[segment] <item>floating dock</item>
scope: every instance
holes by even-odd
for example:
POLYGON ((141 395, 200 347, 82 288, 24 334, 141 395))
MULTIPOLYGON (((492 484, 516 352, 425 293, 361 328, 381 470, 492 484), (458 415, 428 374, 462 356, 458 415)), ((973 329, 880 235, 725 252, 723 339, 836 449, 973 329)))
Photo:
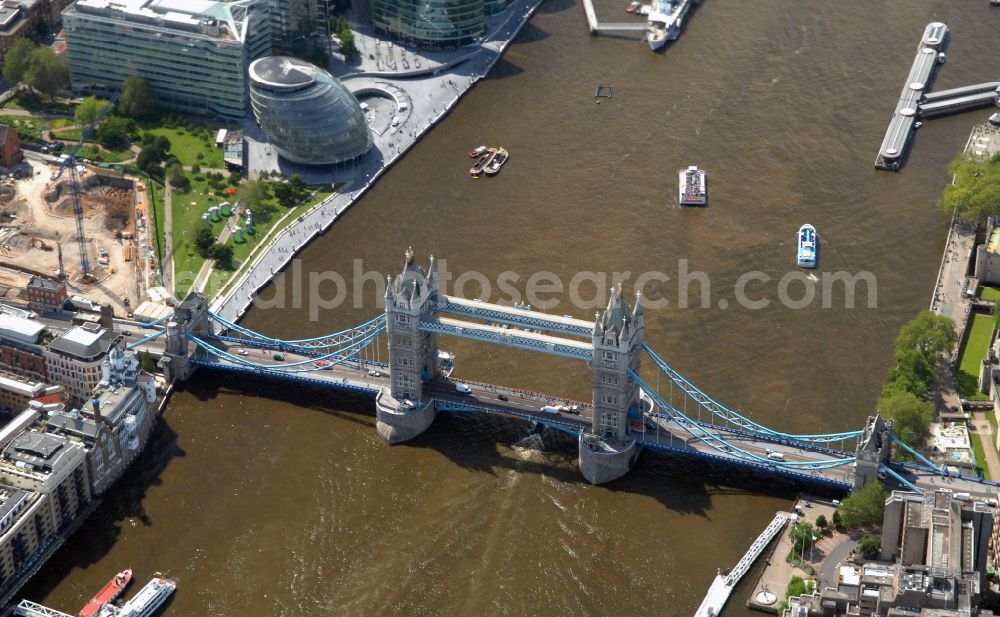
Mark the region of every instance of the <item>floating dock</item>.
POLYGON ((945 44, 948 34, 948 27, 943 22, 931 22, 926 28, 917 49, 916 54, 906 81, 904 85, 875 162, 875 168, 887 170, 898 170, 905 150, 912 132, 918 109, 918 105, 931 78, 936 65, 939 51, 945 44))
POLYGON ((785 526, 789 517, 787 513, 779 512, 765 529, 757 538, 734 568, 726 575, 717 575, 703 601, 695 613, 695 617, 717 617, 726 603, 734 588, 767 546, 785 526))
POLYGON ((986 83, 943 91, 926 95, 923 102, 918 105, 918 115, 922 118, 930 118, 984 107, 997 106, 1000 99, 1000 82, 986 82, 986 83))
POLYGON ((626 31, 643 32, 647 31, 649 27, 647 23, 602 23, 598 21, 592 0, 583 0, 584 8, 588 23, 590 33, 596 35, 602 32, 617 31, 626 31))

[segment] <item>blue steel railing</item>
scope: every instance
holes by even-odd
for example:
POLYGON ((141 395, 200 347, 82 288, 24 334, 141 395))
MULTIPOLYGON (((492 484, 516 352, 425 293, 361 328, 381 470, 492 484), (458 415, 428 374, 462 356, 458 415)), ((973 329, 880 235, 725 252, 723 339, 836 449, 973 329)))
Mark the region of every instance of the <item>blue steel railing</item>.
MULTIPOLYGON (((651 398, 656 406, 663 410, 674 419, 678 419, 677 424, 680 428, 706 446, 717 452, 722 456, 756 462, 773 467, 818 470, 829 469, 846 465, 854 462, 855 458, 850 456, 822 461, 782 461, 762 456, 739 447, 725 440, 718 434, 708 429, 673 406, 665 400, 636 374, 630 370, 629 374, 643 390, 645 394, 651 398)), ((807 442, 798 447, 805 450, 809 450, 807 442)))
POLYGON ((718 403, 687 380, 674 370, 647 345, 643 345, 643 348, 659 370, 669 379, 671 383, 679 387, 685 396, 696 403, 699 407, 729 424, 734 425, 743 430, 772 434, 778 436, 799 441, 806 441, 824 443, 831 443, 861 436, 865 432, 861 430, 834 433, 820 434, 790 434, 775 430, 758 423, 718 403))

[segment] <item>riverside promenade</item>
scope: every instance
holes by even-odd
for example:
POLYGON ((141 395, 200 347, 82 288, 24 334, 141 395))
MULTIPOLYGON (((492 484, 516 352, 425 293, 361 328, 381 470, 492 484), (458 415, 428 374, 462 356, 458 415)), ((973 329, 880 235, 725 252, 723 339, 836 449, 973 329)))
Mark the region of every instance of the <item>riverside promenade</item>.
POLYGON ((481 45, 447 61, 427 62, 418 67, 415 62, 401 71, 391 72, 368 66, 357 72, 342 75, 340 79, 350 90, 357 92, 372 88, 404 93, 409 109, 399 125, 375 134, 375 144, 372 150, 353 165, 341 190, 300 216, 297 221, 276 235, 238 276, 234 284, 227 285, 211 305, 212 311, 230 321, 238 320, 251 305, 255 293, 273 279, 312 239, 328 230, 364 193, 426 133, 449 113, 464 95, 487 74, 538 8, 542 0, 515 0, 504 13, 491 19, 489 32, 481 45))

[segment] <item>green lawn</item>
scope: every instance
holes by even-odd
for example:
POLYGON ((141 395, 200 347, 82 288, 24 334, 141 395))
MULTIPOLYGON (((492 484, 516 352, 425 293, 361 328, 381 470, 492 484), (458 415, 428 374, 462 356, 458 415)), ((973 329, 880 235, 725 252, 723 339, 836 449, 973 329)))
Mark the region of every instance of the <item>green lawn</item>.
POLYGON ((75 105, 50 102, 46 101, 43 97, 19 94, 18 96, 13 97, 3 104, 3 108, 29 111, 35 113, 42 113, 72 116, 75 109, 75 105))
MULTIPOLYGON (((80 128, 70 128, 66 129, 53 131, 52 136, 54 138, 62 140, 79 142, 83 136, 84 129, 80 128)), ((59 128, 58 126, 53 128, 59 128)))
POLYGON ((181 161, 182 165, 191 166, 198 164, 203 168, 224 169, 222 150, 216 146, 214 133, 205 127, 177 128, 153 127, 145 129, 143 133, 151 133, 158 136, 165 136, 171 143, 171 153, 181 161), (199 154, 203 155, 201 159, 197 158, 199 154))
POLYGON ((1000 288, 989 286, 981 286, 979 290, 979 298, 983 300, 995 302, 1000 306, 1000 288))
MULTIPOLYGON (((195 180, 190 174, 191 188, 185 193, 172 191, 172 224, 174 260, 174 270, 176 279, 175 293, 178 298, 184 298, 190 285, 205 261, 197 252, 194 242, 198 230, 202 224, 202 215, 208 212, 209 207, 233 199, 223 194, 216 194, 208 185, 207 180, 195 180)), ((225 220, 211 223, 212 230, 217 236, 223 231, 225 220)))
POLYGON ((247 236, 248 242, 241 244, 230 241, 234 247, 234 262, 236 266, 234 270, 213 269, 205 289, 206 297, 213 298, 218 294, 242 273, 251 260, 255 257, 261 241, 266 237, 272 238, 289 226, 297 221, 298 217, 315 205, 328 198, 334 192, 328 188, 317 190, 314 196, 306 202, 289 210, 280 207, 274 218, 268 226, 258 226, 256 235, 252 238, 247 236))
POLYGON ((37 142, 41 141, 42 135, 42 131, 50 129, 54 126, 54 121, 46 118, 38 117, 16 116, 4 116, 0 115, 0 123, 6 124, 15 128, 23 141, 33 142, 37 142))
POLYGON ((84 158, 95 162, 118 163, 131 159, 136 155, 129 150, 106 150, 92 144, 89 144, 82 147, 79 152, 79 158, 84 158))
POLYGON ((985 399, 986 395, 979 393, 978 387, 979 371, 981 364, 987 353, 995 321, 993 316, 979 313, 972 313, 972 321, 967 330, 966 336, 961 345, 959 353, 959 368, 958 375, 959 391, 962 397, 969 399, 985 399))
POLYGON ((971 432, 970 430, 970 439, 976 459, 977 466, 977 470, 985 480, 991 480, 991 478, 985 454, 984 446, 979 433, 971 432))

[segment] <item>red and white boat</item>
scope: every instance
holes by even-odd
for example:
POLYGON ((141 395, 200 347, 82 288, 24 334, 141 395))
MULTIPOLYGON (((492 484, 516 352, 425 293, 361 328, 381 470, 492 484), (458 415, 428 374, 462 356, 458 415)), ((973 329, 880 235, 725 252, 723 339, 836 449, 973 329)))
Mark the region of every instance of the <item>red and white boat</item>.
POLYGON ((484 145, 482 145, 469 152, 469 158, 476 158, 480 156, 487 151, 487 147, 484 145))
POLYGON ((108 605, 119 597, 131 580, 132 576, 132 569, 126 569, 119 573, 112 579, 83 607, 79 613, 79 617, 93 617, 98 614, 104 606, 108 605))

